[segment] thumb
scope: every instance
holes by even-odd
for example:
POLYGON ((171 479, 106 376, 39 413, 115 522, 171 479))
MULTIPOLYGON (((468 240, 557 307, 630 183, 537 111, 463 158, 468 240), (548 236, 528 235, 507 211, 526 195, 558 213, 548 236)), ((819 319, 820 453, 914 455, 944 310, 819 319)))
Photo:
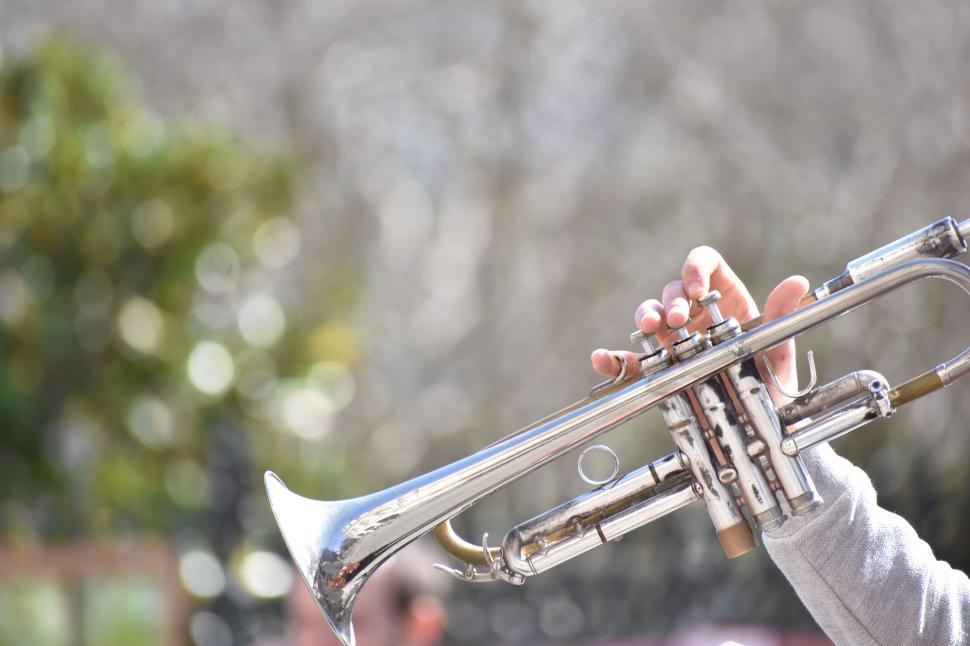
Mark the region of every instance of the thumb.
MULTIPOLYGON (((802 276, 792 276, 787 278, 774 288, 767 298, 764 309, 764 321, 767 322, 781 317, 795 310, 802 297, 808 292, 809 284, 806 278, 802 276)), ((763 356, 770 361, 773 369, 781 385, 787 390, 797 390, 797 373, 794 359, 795 345, 794 339, 765 352, 763 356)), ((768 384, 773 396, 777 400, 781 398, 772 386, 769 379, 768 384)))

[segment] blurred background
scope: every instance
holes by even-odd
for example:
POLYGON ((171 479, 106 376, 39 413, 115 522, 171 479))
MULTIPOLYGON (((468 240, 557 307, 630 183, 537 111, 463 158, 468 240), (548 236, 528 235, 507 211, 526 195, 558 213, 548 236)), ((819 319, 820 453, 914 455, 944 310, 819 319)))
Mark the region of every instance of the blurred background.
MULTIPOLYGON (((655 3, 210 0, 206 2, 5 0, 0 6, 0 627, 0 644, 287 644, 294 575, 262 492, 261 473, 272 468, 297 492, 325 500, 361 495, 455 460, 578 398, 596 382, 587 357, 594 347, 624 348, 635 306, 677 276, 684 254, 700 243, 718 247, 761 300, 782 277, 801 272, 815 285, 841 272, 845 262, 943 216, 970 216, 970 3, 655 3)), ((762 549, 728 563, 701 506, 694 506, 518 587, 453 585, 439 590, 450 618, 442 640, 447 644, 594 643, 714 644, 732 637, 750 645, 827 643, 762 549)), ((942 560, 970 569, 970 510, 966 384, 957 384, 835 444, 873 477, 883 505, 907 517, 942 560)), ((953 287, 913 286, 806 336, 825 381, 857 368, 879 369, 894 383, 963 349, 968 309, 953 287)), ((461 517, 456 524, 469 536, 493 535, 583 490, 573 455, 522 480, 461 517)), ((607 436, 629 470, 672 449, 668 433, 653 412, 607 436)))

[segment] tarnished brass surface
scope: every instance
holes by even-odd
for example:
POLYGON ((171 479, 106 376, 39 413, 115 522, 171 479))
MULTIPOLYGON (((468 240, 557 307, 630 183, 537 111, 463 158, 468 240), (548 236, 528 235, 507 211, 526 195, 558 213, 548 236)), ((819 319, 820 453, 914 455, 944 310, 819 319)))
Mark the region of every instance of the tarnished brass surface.
POLYGON ((936 370, 933 369, 909 380, 890 390, 889 393, 890 402, 893 407, 898 407, 944 387, 944 384, 936 370))

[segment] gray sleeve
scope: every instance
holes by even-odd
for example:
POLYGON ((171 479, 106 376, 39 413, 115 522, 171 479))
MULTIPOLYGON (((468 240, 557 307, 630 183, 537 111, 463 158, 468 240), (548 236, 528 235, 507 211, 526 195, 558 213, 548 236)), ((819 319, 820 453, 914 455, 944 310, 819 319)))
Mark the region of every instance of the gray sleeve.
POLYGON ((763 535, 767 551, 822 629, 836 644, 893 645, 955 645, 970 642, 970 582, 966 574, 935 558, 931 549, 904 519, 878 506, 874 488, 866 473, 835 453, 827 444, 808 451, 804 459, 824 500, 823 507, 806 518, 789 519, 780 529, 763 535))

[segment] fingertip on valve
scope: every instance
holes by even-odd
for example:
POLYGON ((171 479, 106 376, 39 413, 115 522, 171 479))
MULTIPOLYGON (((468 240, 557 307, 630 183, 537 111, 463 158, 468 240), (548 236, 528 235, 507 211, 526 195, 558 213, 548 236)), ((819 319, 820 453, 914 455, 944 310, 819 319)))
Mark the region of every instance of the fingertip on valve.
POLYGON ((619 372, 619 367, 611 354, 608 350, 600 348, 593 351, 591 355, 591 360, 594 370, 598 373, 604 376, 616 376, 619 372))
POLYGON ((662 316, 663 306, 659 301, 652 299, 642 303, 635 312, 634 318, 637 328, 646 334, 652 334, 659 330, 662 322, 662 316))

